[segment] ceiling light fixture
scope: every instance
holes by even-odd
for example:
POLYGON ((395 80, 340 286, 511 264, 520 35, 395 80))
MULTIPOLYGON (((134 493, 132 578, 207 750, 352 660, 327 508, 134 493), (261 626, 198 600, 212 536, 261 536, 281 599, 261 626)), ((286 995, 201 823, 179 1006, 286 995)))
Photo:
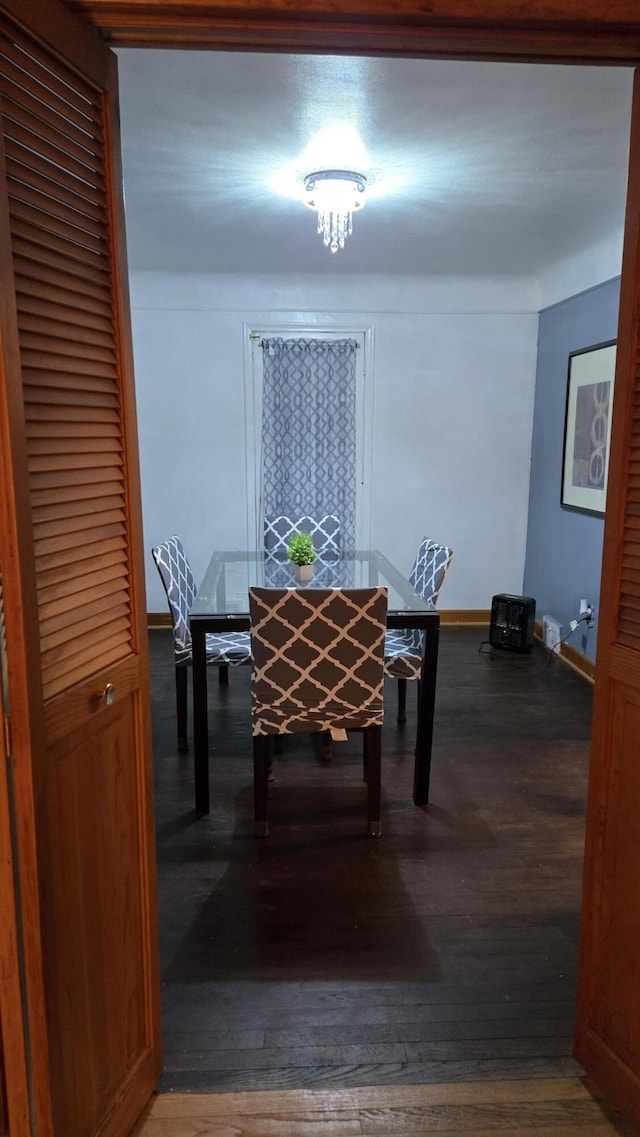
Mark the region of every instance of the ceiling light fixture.
POLYGON ((346 238, 353 230, 352 214, 365 205, 366 178, 361 174, 344 170, 321 170, 308 175, 304 181, 306 191, 305 204, 318 212, 318 233, 322 235, 324 244, 334 253, 344 246, 346 238))

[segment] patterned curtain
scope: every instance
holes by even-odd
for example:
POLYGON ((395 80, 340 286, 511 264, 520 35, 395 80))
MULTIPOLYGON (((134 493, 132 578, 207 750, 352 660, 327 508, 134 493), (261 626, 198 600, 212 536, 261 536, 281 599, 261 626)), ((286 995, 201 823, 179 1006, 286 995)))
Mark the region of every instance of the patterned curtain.
POLYGON ((352 551, 355 546, 356 452, 356 340, 337 341, 275 338, 262 341, 263 355, 262 491, 263 515, 268 518, 283 515, 320 517, 334 513, 340 520, 342 550, 352 551))

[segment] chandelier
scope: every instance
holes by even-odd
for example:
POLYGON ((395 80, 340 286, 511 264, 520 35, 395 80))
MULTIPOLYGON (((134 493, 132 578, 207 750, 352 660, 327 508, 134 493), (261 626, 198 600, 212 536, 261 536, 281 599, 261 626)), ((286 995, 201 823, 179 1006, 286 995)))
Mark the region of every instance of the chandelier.
POLYGON ((346 238, 353 232, 353 213, 362 208, 365 202, 366 178, 360 174, 344 170, 321 170, 308 175, 304 181, 306 192, 305 203, 308 207, 316 210, 318 217, 317 232, 322 235, 324 245, 334 253, 344 246, 346 238))

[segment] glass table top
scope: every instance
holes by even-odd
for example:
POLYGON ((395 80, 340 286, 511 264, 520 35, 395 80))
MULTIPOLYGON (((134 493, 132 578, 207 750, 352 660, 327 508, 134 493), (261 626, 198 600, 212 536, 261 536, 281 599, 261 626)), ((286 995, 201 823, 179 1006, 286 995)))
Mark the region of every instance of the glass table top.
POLYGON ((380 585, 388 587, 388 612, 436 613, 435 607, 414 591, 409 581, 378 550, 360 551, 338 558, 318 558, 314 564, 312 578, 308 585, 301 585, 296 578, 294 566, 287 559, 267 556, 262 552, 224 551, 214 553, 191 610, 191 619, 197 621, 198 617, 248 614, 248 590, 250 586, 282 588, 291 587, 321 588, 326 587, 360 588, 380 585))

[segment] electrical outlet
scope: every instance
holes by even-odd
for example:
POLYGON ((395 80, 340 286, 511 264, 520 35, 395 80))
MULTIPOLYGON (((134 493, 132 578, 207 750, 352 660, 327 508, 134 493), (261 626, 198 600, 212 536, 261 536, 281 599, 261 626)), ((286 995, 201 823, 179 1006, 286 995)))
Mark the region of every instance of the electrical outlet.
POLYGON ((585 598, 580 600, 579 614, 589 628, 593 627, 594 623, 594 610, 589 600, 585 598))
POLYGON ((560 654, 561 627, 560 623, 552 617, 545 615, 542 620, 543 630, 543 641, 546 647, 556 654, 560 654))

